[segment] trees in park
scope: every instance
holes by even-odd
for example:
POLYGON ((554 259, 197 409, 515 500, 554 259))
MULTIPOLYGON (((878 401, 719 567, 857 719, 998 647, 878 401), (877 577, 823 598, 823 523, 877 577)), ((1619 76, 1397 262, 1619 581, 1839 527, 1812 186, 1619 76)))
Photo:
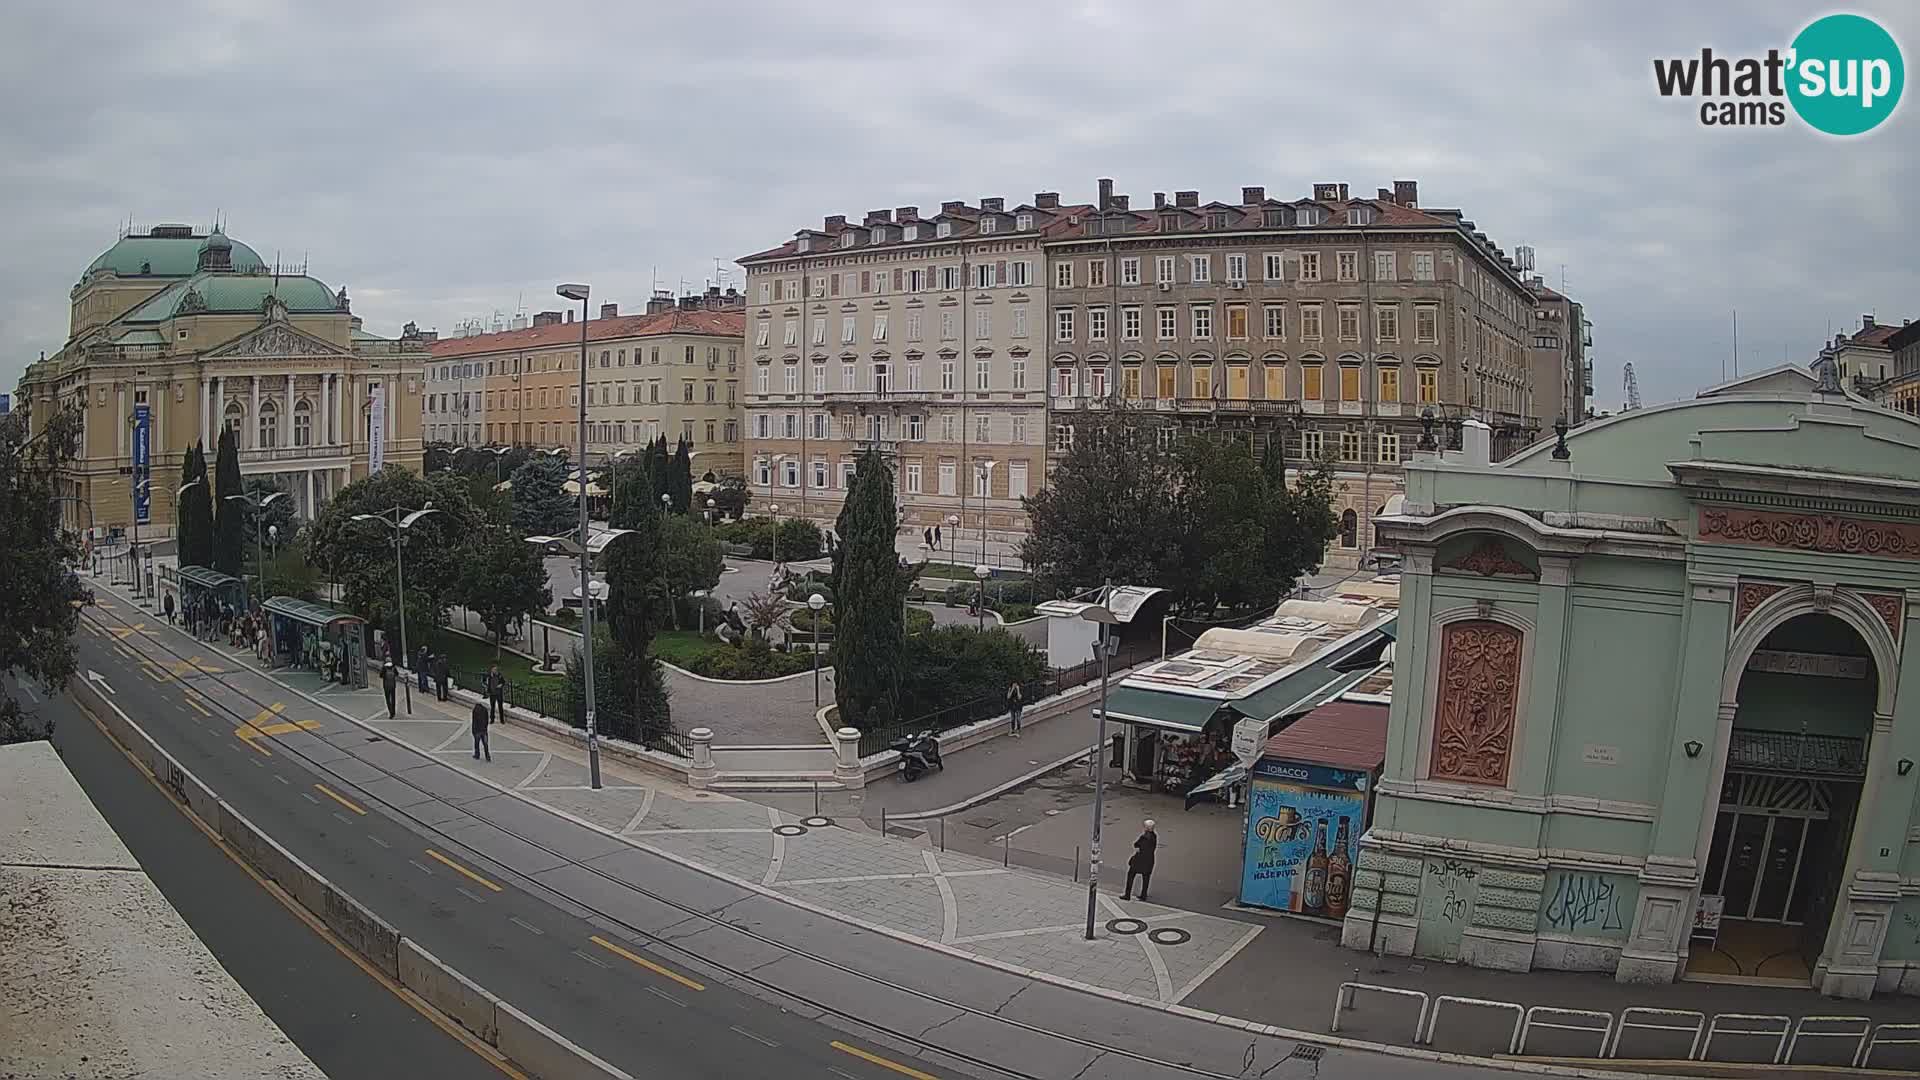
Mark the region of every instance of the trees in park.
POLYGON ((512 525, 526 535, 564 535, 578 529, 578 506, 575 496, 567 494, 564 488, 569 471, 567 462, 553 455, 535 455, 515 470, 511 477, 512 525))
MULTIPOLYGON (((76 536, 64 528, 56 474, 73 456, 80 428, 77 414, 58 410, 40 436, 29 437, 26 411, 0 416, 0 547, 7 555, 0 559, 0 670, 56 693, 77 670, 77 654, 73 640, 79 617, 75 604, 83 590, 72 568, 81 555, 76 536)), ((0 681, 0 745, 42 737, 40 729, 0 681)))
POLYGON ((176 518, 178 533, 176 548, 182 565, 209 567, 213 566, 214 534, 213 482, 207 471, 203 446, 197 443, 187 454, 181 481, 183 490, 176 503, 176 518))
POLYGON ((751 500, 751 493, 743 476, 733 475, 723 475, 718 480, 716 489, 709 496, 715 504, 714 509, 716 517, 738 518, 743 515, 751 500))
POLYGON ((494 637, 497 656, 506 631, 517 621, 547 608, 553 601, 541 550, 526 541, 525 535, 504 521, 496 521, 474 535, 461 569, 460 592, 464 606, 478 615, 494 637))
POLYGON ((214 516, 212 556, 212 567, 223 573, 237 576, 242 573, 246 557, 245 552, 254 540, 246 531, 246 507, 243 500, 226 498, 230 495, 242 494, 243 488, 238 458, 238 434, 232 427, 223 428, 218 442, 216 466, 211 493, 214 516))
POLYGON ((892 470, 879 452, 870 449, 858 460, 852 485, 835 525, 842 544, 835 558, 836 631, 832 648, 836 697, 843 722, 862 728, 879 727, 900 716, 901 684, 905 666, 904 583, 895 549, 897 522, 892 470))
POLYGON ((667 463, 662 491, 670 497, 672 509, 676 514, 686 514, 692 506, 692 485, 691 444, 683 437, 678 442, 672 456, 667 463))
POLYGON ((378 522, 352 520, 356 514, 385 515, 391 521, 396 507, 404 513, 432 506, 438 512, 421 518, 402 533, 407 622, 410 635, 444 623, 449 605, 461 599, 462 570, 471 539, 481 532, 481 521, 470 505, 463 480, 444 474, 428 480, 401 468, 391 467, 342 488, 303 533, 308 561, 340 583, 349 608, 395 635, 398 631, 393 530, 378 522))

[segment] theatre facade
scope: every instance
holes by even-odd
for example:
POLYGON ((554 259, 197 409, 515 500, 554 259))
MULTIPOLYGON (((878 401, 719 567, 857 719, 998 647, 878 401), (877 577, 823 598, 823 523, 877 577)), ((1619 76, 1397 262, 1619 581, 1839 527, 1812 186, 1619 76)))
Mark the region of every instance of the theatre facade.
POLYGON ((1408 466, 1406 502, 1377 523, 1405 557, 1389 741, 1372 824, 1363 838, 1342 940, 1347 946, 1518 971, 1536 968, 1614 972, 1621 982, 1662 982, 1691 977, 1810 985, 1827 994, 1920 993, 1920 773, 1920 661, 1908 662, 1920 612, 1920 423, 1783 367, 1710 389, 1692 400, 1623 413, 1488 465, 1485 436, 1470 423, 1457 451, 1422 450, 1408 466))

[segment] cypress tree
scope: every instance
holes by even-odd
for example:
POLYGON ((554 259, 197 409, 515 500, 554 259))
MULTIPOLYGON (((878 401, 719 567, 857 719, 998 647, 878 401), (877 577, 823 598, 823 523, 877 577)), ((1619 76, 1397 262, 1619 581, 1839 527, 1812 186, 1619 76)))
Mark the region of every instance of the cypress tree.
MULTIPOLYGON (((187 495, 179 495, 175 500, 176 552, 182 565, 192 565, 191 554, 196 548, 196 541, 193 532, 194 521, 190 509, 190 501, 187 495)), ((179 474, 179 483, 184 486, 195 478, 195 449, 190 445, 184 452, 179 474)))
POLYGON ((867 731, 898 719, 900 684, 905 665, 905 588, 895 548, 897 522, 892 471, 878 451, 870 450, 857 463, 853 484, 835 524, 842 546, 836 562, 836 632, 833 647, 836 693, 842 722, 867 731))
POLYGON ((244 561, 246 506, 242 501, 229 500, 226 496, 242 494, 243 488, 238 458, 237 433, 230 428, 223 431, 218 444, 215 480, 210 496, 216 500, 213 504, 214 518, 212 564, 219 572, 237 576, 242 572, 244 561))
POLYGON ((180 558, 185 565, 212 567, 214 542, 213 527, 214 523, 211 484, 207 471, 203 444, 196 444, 191 453, 191 475, 182 482, 198 481, 183 497, 182 518, 187 524, 187 534, 192 546, 180 548, 180 558))
POLYGON ((668 469, 668 482, 662 489, 671 496, 673 511, 685 515, 691 505, 692 497, 691 444, 684 438, 679 440, 668 469))

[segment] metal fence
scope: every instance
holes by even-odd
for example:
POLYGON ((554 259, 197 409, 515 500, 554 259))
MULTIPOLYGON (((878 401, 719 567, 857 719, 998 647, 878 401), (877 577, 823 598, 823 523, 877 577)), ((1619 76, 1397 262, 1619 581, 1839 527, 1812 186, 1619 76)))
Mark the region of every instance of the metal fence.
MULTIPOLYGON (((653 750, 681 757, 690 757, 690 742, 685 729, 671 721, 636 724, 625 712, 620 703, 601 701, 597 703, 596 723, 600 734, 639 744, 653 750)), ((507 679, 504 700, 509 705, 565 723, 576 729, 585 729, 584 710, 571 700, 564 680, 544 679, 507 679)), ((476 670, 460 670, 451 672, 455 683, 476 693, 484 693, 486 673, 476 670)))

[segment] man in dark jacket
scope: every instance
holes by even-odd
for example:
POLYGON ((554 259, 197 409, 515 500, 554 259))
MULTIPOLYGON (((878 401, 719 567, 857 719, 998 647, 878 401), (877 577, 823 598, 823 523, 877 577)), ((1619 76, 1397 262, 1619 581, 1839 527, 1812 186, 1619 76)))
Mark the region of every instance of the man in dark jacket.
POLYGON ((490 668, 485 681, 485 692, 491 709, 492 719, 496 722, 503 720, 503 706, 506 681, 496 662, 490 668))
POLYGON ((433 655, 428 647, 424 644, 418 649, 415 660, 415 668, 417 675, 417 689, 424 694, 429 690, 429 680, 433 655))
POLYGON ((449 700, 449 660, 447 654, 441 653, 433 656, 432 663, 434 677, 436 682, 438 699, 443 702, 449 700))
POLYGON ((485 702, 476 700, 472 706, 471 719, 471 728, 474 746, 473 757, 480 760, 484 753, 486 761, 491 762, 491 755, 488 740, 489 710, 485 702))
POLYGON ((1134 843, 1134 854, 1130 857, 1126 882, 1123 892, 1123 900, 1133 899, 1133 883, 1137 877, 1140 883, 1139 899, 1146 900, 1155 860, 1157 841, 1154 820, 1148 819, 1143 822, 1143 830, 1134 843))
POLYGON ((396 715, 396 695, 399 679, 398 669, 390 659, 382 665, 381 674, 381 682, 390 719, 394 719, 396 715))

